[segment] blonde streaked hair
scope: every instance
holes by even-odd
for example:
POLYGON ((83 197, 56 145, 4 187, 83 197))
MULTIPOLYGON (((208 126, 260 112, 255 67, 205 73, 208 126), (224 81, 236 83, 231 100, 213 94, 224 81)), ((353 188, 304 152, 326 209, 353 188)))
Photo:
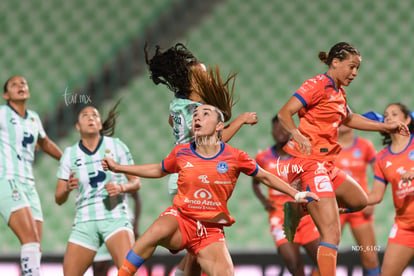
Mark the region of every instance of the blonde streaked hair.
POLYGON ((207 72, 203 70, 199 67, 193 66, 190 70, 190 80, 193 92, 200 96, 200 97, 205 104, 211 105, 215 107, 222 112, 224 118, 224 122, 228 122, 231 118, 232 114, 232 107, 238 102, 234 100, 234 87, 235 83, 236 73, 230 74, 224 82, 221 77, 219 68, 216 64, 214 71, 211 67, 208 67, 207 72))

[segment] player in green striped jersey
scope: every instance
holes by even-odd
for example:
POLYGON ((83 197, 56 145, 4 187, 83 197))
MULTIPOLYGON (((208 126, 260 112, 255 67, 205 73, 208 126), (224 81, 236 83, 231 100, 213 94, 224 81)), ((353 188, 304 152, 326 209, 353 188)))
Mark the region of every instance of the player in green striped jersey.
POLYGON ((133 164, 132 157, 126 145, 120 139, 111 137, 114 132, 116 113, 118 102, 110 112, 108 118, 102 123, 98 112, 94 107, 88 106, 80 111, 76 125, 81 137, 79 142, 65 149, 60 162, 60 167, 57 175, 58 179, 55 196, 56 202, 60 205, 66 202, 72 190, 77 190, 76 201, 76 212, 74 224, 68 243, 64 259, 63 269, 65 275, 81 276, 93 262, 94 257, 100 246, 104 243, 111 254, 115 265, 119 268, 123 260, 134 241, 134 236, 125 201, 126 193, 135 193, 141 186, 139 178, 121 174, 104 172, 100 161, 105 157, 112 157, 124 164, 133 164))
POLYGON ((22 275, 39 275, 41 254, 40 247, 42 236, 43 217, 39 197, 35 187, 33 171, 33 164, 36 147, 58 160, 62 153, 55 143, 49 139, 44 130, 38 114, 26 107, 27 101, 30 97, 29 87, 25 78, 18 76, 13 76, 7 80, 4 86, 3 98, 8 102, 0 107, 0 152, 0 210, 1 214, 21 243, 21 251, 20 255, 21 261, 22 275))

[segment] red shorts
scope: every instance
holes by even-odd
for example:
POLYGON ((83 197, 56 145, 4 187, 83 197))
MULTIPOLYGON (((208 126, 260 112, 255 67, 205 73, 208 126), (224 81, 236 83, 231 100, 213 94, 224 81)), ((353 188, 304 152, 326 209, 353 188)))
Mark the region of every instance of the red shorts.
POLYGON ((362 210, 357 212, 351 213, 341 214, 340 217, 341 226, 343 227, 346 223, 349 223, 351 228, 352 229, 365 224, 370 223, 374 221, 374 215, 372 215, 367 218, 364 215, 362 210))
POLYGON ((409 247, 414 248, 414 230, 410 230, 404 229, 399 228, 397 224, 394 224, 390 232, 388 242, 391 243, 398 244, 409 247))
POLYGON ((313 192, 321 198, 324 197, 335 197, 334 190, 340 186, 346 180, 346 174, 338 168, 330 161, 317 161, 317 160, 295 157, 290 161, 288 175, 288 182, 297 186, 302 186, 302 190, 313 192), (299 185, 294 183, 302 183, 299 185))
MULTIPOLYGON (((319 233, 310 215, 306 215, 300 220, 295 237, 293 242, 301 245, 305 245, 309 243, 320 237, 319 233)), ((269 221, 271 228, 271 233, 273 237, 275 243, 277 247, 288 242, 288 241, 285 237, 283 230, 283 216, 273 216, 269 217, 269 221)))
MULTIPOLYGON (((183 241, 180 250, 185 249, 195 257, 199 251, 209 245, 215 242, 225 242, 225 236, 223 228, 223 225, 215 223, 203 222, 192 219, 180 213, 177 209, 173 207, 168 207, 159 217, 166 215, 172 215, 177 219, 182 237, 183 241)), ((173 253, 177 253, 179 251, 169 250, 173 253)))

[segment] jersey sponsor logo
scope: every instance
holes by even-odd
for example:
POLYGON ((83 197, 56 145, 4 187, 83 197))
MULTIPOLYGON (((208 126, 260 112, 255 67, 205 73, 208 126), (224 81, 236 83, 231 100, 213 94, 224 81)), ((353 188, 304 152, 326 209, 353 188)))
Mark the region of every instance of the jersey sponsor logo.
POLYGON ((316 189, 319 192, 331 192, 333 191, 329 177, 325 175, 321 175, 323 176, 315 176, 314 181, 316 189))
POLYGON ((219 201, 216 201, 210 200, 212 197, 212 195, 208 190, 204 189, 199 189, 193 194, 194 198, 195 199, 184 198, 184 203, 188 204, 187 207, 190 208, 194 209, 211 210, 215 210, 223 204, 219 201))
POLYGON ((198 179, 200 179, 202 183, 206 183, 206 184, 210 183, 208 179, 207 180, 208 176, 206 175, 202 175, 198 176, 198 179))
POLYGON ((214 180, 214 184, 230 184, 233 182, 229 181, 220 181, 216 180, 215 182, 214 180))
POLYGON ((414 186, 413 186, 411 181, 406 181, 400 180, 398 184, 398 190, 395 191, 396 196, 400 199, 402 199, 406 197, 407 196, 414 195, 414 186))
POLYGON ((198 190, 192 195, 196 198, 207 199, 211 199, 212 197, 211 193, 208 190, 204 189, 200 189, 198 190))
POLYGON ((184 168, 193 167, 194 167, 190 162, 186 162, 188 163, 184 166, 184 168))
POLYGON ((34 137, 31 133, 25 132, 24 133, 24 137, 22 142, 22 146, 25 147, 27 147, 27 145, 32 144, 34 141, 34 137))
POLYGON ((317 162, 317 164, 318 168, 315 170, 315 174, 325 174, 327 173, 327 169, 323 166, 325 166, 325 162, 319 163, 321 162, 317 162))
POLYGON ((218 163, 216 167, 218 172, 221 173, 225 173, 227 172, 229 168, 228 164, 224 161, 222 161, 218 163))
POLYGON ((105 172, 98 170, 98 171, 95 176, 95 172, 89 173, 89 183, 93 188, 97 188, 99 182, 103 182, 105 180, 106 176, 105 172), (91 176, 92 174, 92 178, 91 176))

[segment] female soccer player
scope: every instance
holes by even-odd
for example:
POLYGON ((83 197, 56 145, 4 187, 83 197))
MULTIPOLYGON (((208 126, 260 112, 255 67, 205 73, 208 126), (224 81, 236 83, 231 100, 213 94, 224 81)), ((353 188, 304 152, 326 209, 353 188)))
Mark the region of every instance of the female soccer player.
MULTIPOLYGON (((206 71, 205 65, 198 60, 183 44, 179 43, 163 52, 158 45, 154 55, 150 60, 148 57, 148 52, 145 50, 146 61, 149 67, 150 77, 156 85, 160 84, 164 84, 174 93, 174 97, 171 102, 169 108, 169 123, 173 129, 173 132, 176 144, 186 144, 194 139, 191 129, 192 117, 194 111, 196 107, 201 105, 203 102, 217 107, 224 112, 224 122, 228 122, 232 116, 232 108, 235 104, 233 98, 233 90, 209 89, 205 91, 192 88, 192 72, 200 70, 206 71)), ((225 127, 222 136, 222 141, 228 142, 237 131, 245 124, 255 125, 258 122, 256 112, 245 112, 225 127)), ((176 270, 175 276, 179 276, 184 275, 184 269, 192 275, 200 274, 199 267, 194 261, 188 253, 180 263, 176 270)), ((168 188, 171 201, 177 193, 177 186, 178 174, 171 174, 168 181, 168 188)), ((227 82, 234 81, 236 75, 235 74, 228 78, 227 82)))
POLYGON ((43 215, 38 194, 36 190, 33 172, 33 163, 37 146, 43 151, 59 161, 62 154, 61 150, 47 136, 37 113, 27 108, 27 101, 30 97, 29 87, 25 78, 21 76, 13 76, 7 80, 4 86, 3 98, 7 101, 6 105, 0 106, 0 128, 0 154, 2 158, 0 162, 0 179, 1 183, 0 204, 1 214, 13 232, 19 240, 21 245, 21 251, 20 255, 22 275, 40 275, 41 248, 43 215))
POLYGON ((93 259, 99 247, 104 243, 109 251, 116 266, 120 267, 124 258, 134 241, 131 222, 127 213, 125 199, 125 193, 135 193, 141 186, 139 178, 118 173, 106 172, 102 169, 101 160, 105 157, 110 157, 122 164, 132 164, 133 160, 128 149, 124 143, 118 139, 110 137, 114 132, 116 113, 118 102, 110 112, 107 119, 102 123, 98 110, 91 106, 87 106, 80 111, 76 125, 82 139, 72 146, 66 148, 61 159, 55 196, 56 203, 60 205, 66 202, 71 191, 77 189, 76 211, 75 220, 66 250, 63 266, 64 275, 82 276, 89 266, 93 263, 93 259))
MULTIPOLYGON (((253 190, 267 211, 269 217, 270 231, 278 251, 291 274, 296 276, 305 275, 304 266, 300 251, 300 246, 303 246, 315 265, 317 266, 316 254, 319 243, 319 233, 309 214, 301 218, 293 243, 288 242, 283 232, 284 212, 283 213, 284 203, 292 200, 289 196, 282 193, 271 188, 268 189, 268 198, 265 197, 259 186, 260 182, 253 177, 253 190)), ((277 116, 272 119, 272 135, 275 142, 274 146, 270 147, 266 150, 258 153, 255 159, 259 166, 281 178, 282 180, 287 181, 287 176, 284 172, 292 157, 283 150, 284 145, 288 142, 290 136, 281 126, 277 116)), ((295 188, 300 190, 302 186, 298 182, 295 188)), ((319 275, 315 268, 312 275, 319 275)), ((294 206, 291 208, 301 208, 301 206, 294 206)))
MULTIPOLYGON (((335 165, 353 178, 361 186, 365 193, 369 193, 367 170, 368 165, 374 169, 376 155, 376 151, 372 143, 368 140, 355 135, 354 130, 342 124, 338 130, 338 141, 342 148, 335 162, 335 165)), ((376 243, 374 220, 374 206, 367 206, 362 210, 354 213, 340 214, 340 219, 342 230, 348 222, 353 235, 357 243, 361 248, 360 253, 364 274, 373 276, 380 275, 380 267, 378 255, 378 247, 376 243)))
POLYGON ((388 184, 391 184, 394 205, 396 214, 395 221, 390 233, 382 264, 381 271, 383 276, 401 275, 414 255, 414 190, 413 186, 414 172, 414 135, 414 121, 407 107, 401 103, 394 103, 387 106, 384 113, 384 123, 388 125, 393 125, 397 121, 402 121, 409 126, 411 136, 403 136, 395 134, 381 133, 384 137, 383 144, 387 146, 377 155, 375 167, 375 178, 371 192, 368 197, 368 204, 376 204, 382 201, 388 184))
MULTIPOLYGON (((301 202, 305 202, 305 197, 317 198, 312 193, 304 192, 300 193, 275 176, 261 169, 247 154, 220 141, 222 132, 224 128, 224 115, 216 108, 210 105, 198 106, 193 115, 192 128, 195 138, 194 142, 176 146, 167 158, 160 163, 153 164, 126 166, 119 165, 109 158, 103 159, 103 167, 116 172, 121 172, 149 178, 157 178, 162 177, 169 173, 179 173, 177 194, 174 198, 173 205, 164 212, 136 242, 120 270, 118 275, 133 275, 139 266, 152 255, 156 247, 160 245, 175 251, 185 249, 196 257, 203 271, 209 275, 233 275, 233 265, 225 243, 223 226, 230 226, 235 221, 230 215, 227 209, 227 201, 231 195, 240 172, 255 176, 262 182, 287 194, 301 202)), ((198 88, 204 91, 214 86, 220 87, 225 86, 218 75, 209 70, 209 74, 200 71, 195 74, 195 80, 198 88)))
POLYGON ((291 161, 291 168, 296 168, 296 171, 289 171, 289 184, 300 178, 304 189, 315 192, 322 200, 308 203, 307 208, 315 223, 321 236, 321 241, 318 251, 318 266, 321 275, 335 275, 336 269, 337 250, 341 234, 339 219, 337 198, 339 203, 346 205, 349 211, 357 211, 363 209, 367 203, 367 196, 356 181, 334 166, 333 162, 342 148, 337 141, 337 129, 342 124, 354 129, 394 133, 409 134, 407 126, 402 122, 398 121, 388 124, 373 121, 351 112, 343 86, 348 86, 357 76, 361 60, 360 52, 353 46, 346 42, 341 42, 334 45, 328 53, 324 52, 319 53, 320 60, 328 65, 328 71, 324 74, 320 74, 304 82, 297 91, 280 110, 278 116, 285 129, 293 136, 284 148, 286 152, 296 157, 291 161), (295 124, 293 117, 297 113, 299 117, 299 127, 295 124))

